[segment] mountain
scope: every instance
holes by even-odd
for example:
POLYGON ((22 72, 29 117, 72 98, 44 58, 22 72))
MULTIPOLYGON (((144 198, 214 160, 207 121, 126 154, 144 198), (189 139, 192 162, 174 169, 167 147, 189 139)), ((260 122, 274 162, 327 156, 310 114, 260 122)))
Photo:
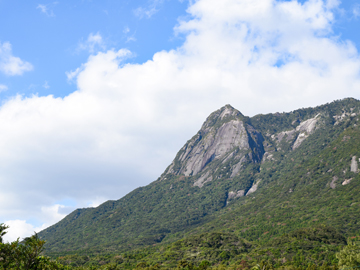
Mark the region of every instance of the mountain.
MULTIPOLYGON (((160 180, 165 180, 165 175, 183 175, 187 177, 191 176, 198 177, 193 186, 203 187, 206 182, 212 181, 215 176, 216 169, 221 169, 222 164, 226 163, 230 170, 225 177, 233 178, 238 175, 243 163, 256 163, 260 162, 264 153, 263 140, 262 135, 253 128, 250 124, 246 123, 246 119, 241 113, 230 106, 229 104, 209 116, 197 134, 181 148, 171 165, 167 168, 160 180), (226 162, 231 160, 231 163, 226 162)), ((224 178, 222 174, 216 178, 224 178)))
POLYGON ((360 101, 349 98, 313 108, 300 109, 287 113, 278 113, 246 117, 228 104, 210 115, 196 134, 179 151, 173 161, 159 178, 147 186, 138 188, 117 201, 108 201, 95 208, 77 209, 59 222, 39 233, 39 236, 47 241, 46 246, 47 253, 52 255, 100 253, 115 253, 161 245, 170 245, 181 239, 195 235, 205 235, 217 232, 225 233, 225 239, 247 239, 239 242, 244 249, 248 247, 247 241, 254 241, 258 243, 269 243, 276 237, 306 227, 328 224, 347 236, 360 231, 360 199, 358 195, 360 190, 360 180, 358 163, 360 162, 360 101))

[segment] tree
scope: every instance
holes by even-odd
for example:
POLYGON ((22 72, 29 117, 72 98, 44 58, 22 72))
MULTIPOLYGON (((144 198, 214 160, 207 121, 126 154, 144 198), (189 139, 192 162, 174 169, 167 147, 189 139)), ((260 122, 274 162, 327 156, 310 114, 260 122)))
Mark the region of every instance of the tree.
POLYGON ((192 270, 193 268, 193 264, 191 262, 187 262, 189 261, 182 259, 184 260, 180 260, 178 263, 177 269, 181 269, 192 270))
POLYGON ((9 227, 2 223, 0 225, 0 243, 3 243, 3 238, 2 238, 6 233, 6 231, 5 230, 9 228, 9 227))
POLYGON ((35 270, 40 269, 41 258, 40 255, 44 248, 45 241, 39 239, 36 233, 33 236, 25 238, 22 243, 18 244, 16 249, 15 250, 16 257, 15 258, 15 262, 18 268, 19 269, 30 270, 34 269, 35 270))
POLYGON ((336 257, 339 261, 338 264, 340 269, 351 268, 356 267, 360 267, 360 247, 354 243, 350 242, 348 245, 343 248, 340 252, 336 253, 336 257))
POLYGON ((211 264, 209 261, 205 260, 201 262, 199 266, 199 269, 203 270, 207 270, 206 269, 210 268, 211 264))
POLYGON ((63 270, 67 269, 62 265, 54 261, 47 257, 40 255, 44 249, 45 241, 40 239, 36 233, 33 236, 25 238, 21 243, 18 238, 17 240, 10 243, 3 243, 3 237, 6 233, 7 226, 3 224, 0 224, 0 270, 63 270))
POLYGON ((0 224, 0 269, 11 269, 12 266, 14 262, 15 254, 15 249, 18 244, 18 240, 11 243, 4 243, 3 240, 3 236, 7 233, 6 230, 9 227, 4 224, 0 224))

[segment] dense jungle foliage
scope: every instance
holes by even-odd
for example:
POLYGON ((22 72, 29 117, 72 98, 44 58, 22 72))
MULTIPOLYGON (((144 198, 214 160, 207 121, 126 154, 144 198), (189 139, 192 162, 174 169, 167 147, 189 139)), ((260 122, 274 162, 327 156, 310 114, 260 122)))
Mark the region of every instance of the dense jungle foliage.
MULTIPOLYGON (((251 269, 255 270, 270 269, 348 269, 360 267, 360 236, 354 236, 347 239, 334 228, 324 225, 299 229, 275 238, 263 244, 247 241, 232 233, 224 233, 216 232, 193 235, 170 244, 153 247, 116 254, 69 255, 53 259, 43 255, 44 241, 39 239, 36 234, 21 241, 17 240, 11 243, 4 243, 0 238, 0 269, 19 270, 108 270, 131 269, 186 269, 190 270, 217 269, 251 269)), ((6 226, 1 223, 0 227, 1 237, 5 234, 6 226)))

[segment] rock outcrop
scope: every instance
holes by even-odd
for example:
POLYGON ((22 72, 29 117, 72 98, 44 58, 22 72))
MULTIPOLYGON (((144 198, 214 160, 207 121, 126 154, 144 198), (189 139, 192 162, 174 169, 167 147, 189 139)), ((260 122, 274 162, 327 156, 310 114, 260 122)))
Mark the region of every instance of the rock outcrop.
POLYGON ((227 105, 213 113, 208 117, 197 134, 182 147, 172 163, 165 172, 162 179, 164 179, 166 174, 182 175, 187 176, 200 176, 194 181, 194 186, 202 187, 206 183, 213 180, 213 175, 219 168, 223 169, 230 165, 230 170, 223 177, 232 178, 239 174, 244 163, 252 162, 257 163, 261 162, 264 152, 263 142, 264 140, 262 135, 246 121, 246 118, 240 112, 229 105, 227 105))
MULTIPOLYGON (((320 114, 318 114, 314 117, 306 120, 300 123, 296 128, 289 130, 279 132, 270 136, 273 141, 278 145, 282 142, 284 141, 287 143, 291 145, 292 150, 294 150, 298 148, 305 139, 309 137, 316 129, 318 126, 318 121, 320 118, 320 114)), ((266 153, 265 155, 266 159, 271 159, 270 153, 266 153)))
POLYGON ((231 191, 228 193, 228 197, 227 200, 226 205, 232 200, 237 198, 242 197, 245 195, 245 190, 239 190, 237 191, 231 191))
POLYGON ((293 145, 293 150, 299 147, 304 140, 311 134, 312 134, 315 129, 316 129, 316 125, 318 121, 320 114, 319 114, 312 118, 307 120, 301 123, 300 124, 300 125, 296 127, 296 131, 300 132, 296 140, 293 145))
POLYGON ((351 179, 345 179, 345 180, 342 184, 343 186, 349 184, 353 178, 349 178, 351 179))
POLYGON ((352 172, 353 172, 357 173, 358 171, 358 165, 356 156, 353 156, 352 159, 350 167, 351 171, 352 172))
POLYGON ((333 189, 337 188, 336 187, 336 182, 338 179, 337 175, 336 177, 335 175, 330 183, 330 187, 333 189))
POLYGON ((246 194, 246 196, 247 196, 253 193, 257 190, 258 186, 261 181, 260 179, 255 182, 254 183, 252 187, 250 188, 246 194))

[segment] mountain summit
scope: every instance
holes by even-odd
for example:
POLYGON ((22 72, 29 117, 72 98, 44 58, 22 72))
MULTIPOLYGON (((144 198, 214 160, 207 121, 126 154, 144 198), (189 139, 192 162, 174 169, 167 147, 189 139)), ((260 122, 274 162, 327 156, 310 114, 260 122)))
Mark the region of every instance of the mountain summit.
POLYGON ((264 140, 261 134, 253 128, 250 124, 246 123, 246 119, 240 112, 229 105, 227 105, 212 113, 206 120, 197 134, 183 146, 176 156, 174 160, 164 173, 161 179, 165 179, 167 174, 175 175, 194 176, 195 179, 194 186, 202 187, 205 183, 213 180, 216 171, 228 168, 226 173, 218 175, 217 178, 229 177, 232 178, 239 174, 241 168, 243 163, 253 162, 256 163, 261 161, 264 151, 262 144, 264 140))
POLYGON ((95 208, 77 209, 59 222, 39 233, 40 238, 47 240, 46 247, 48 253, 59 254, 90 251, 95 252, 116 252, 163 243, 171 243, 189 233, 220 231, 236 232, 242 237, 248 240, 265 240, 293 229, 320 223, 330 223, 347 234, 359 230, 360 226, 358 222, 342 222, 346 220, 360 220, 360 208, 351 207, 358 204, 358 194, 360 190, 359 162, 360 152, 360 101, 353 99, 344 99, 313 108, 301 109, 287 113, 279 113, 246 117, 228 104, 210 115, 196 134, 180 149, 173 161, 159 178, 147 186, 138 188, 117 201, 108 201, 95 208))

